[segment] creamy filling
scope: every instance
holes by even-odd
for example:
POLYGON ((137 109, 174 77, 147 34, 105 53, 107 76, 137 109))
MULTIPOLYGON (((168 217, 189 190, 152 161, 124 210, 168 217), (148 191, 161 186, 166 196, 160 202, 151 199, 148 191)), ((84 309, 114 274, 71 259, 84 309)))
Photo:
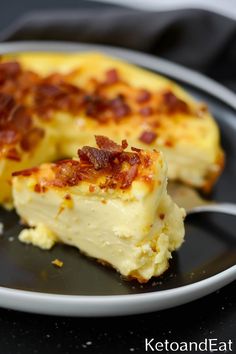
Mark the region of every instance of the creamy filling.
POLYGON ((178 208, 164 190, 156 206, 155 214, 152 209, 153 205, 139 201, 125 201, 117 199, 108 199, 102 202, 96 198, 86 198, 80 195, 72 195, 72 202, 69 207, 62 208, 62 192, 49 191, 45 194, 29 193, 25 192, 19 194, 15 193, 15 204, 18 212, 29 225, 37 228, 31 230, 23 231, 20 236, 21 241, 34 244, 42 248, 50 248, 56 240, 76 247, 91 257, 107 262, 125 276, 133 276, 144 282, 153 276, 161 274, 168 266, 168 261, 172 251, 180 246, 184 238, 183 210, 178 208), (50 239, 46 239, 48 234, 50 239))

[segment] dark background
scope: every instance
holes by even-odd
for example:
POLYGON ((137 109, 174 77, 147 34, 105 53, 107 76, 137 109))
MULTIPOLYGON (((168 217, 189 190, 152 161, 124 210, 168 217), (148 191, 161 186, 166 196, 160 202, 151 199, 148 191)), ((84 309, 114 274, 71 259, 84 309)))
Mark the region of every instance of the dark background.
MULTIPOLYGON (((143 353, 145 337, 149 338, 153 337, 160 341, 167 339, 173 341, 201 341, 205 338, 217 338, 222 341, 231 339, 235 341, 234 352, 236 352, 236 283, 234 282, 217 292, 197 301, 172 309, 145 315, 114 318, 67 318, 35 315, 0 309, 0 353, 4 354, 53 353, 129 353, 136 352, 143 353)), ((115 44, 131 47, 162 56, 203 72, 232 88, 236 87, 236 81, 235 22, 216 16, 212 17, 206 13, 184 11, 177 14, 163 14, 158 24, 154 21, 150 28, 159 28, 162 32, 155 33, 151 30, 148 37, 157 41, 147 42, 142 36, 148 32, 145 28, 139 33, 141 40, 132 41, 124 34, 117 39, 115 44), (202 27, 197 27, 195 37, 186 39, 184 33, 192 21, 201 21, 202 27), (174 38, 178 46, 174 51, 169 50, 163 43, 168 42, 171 48, 172 30, 179 35, 174 38), (165 26, 166 22, 171 28, 170 32, 165 26), (181 24, 176 32, 177 24, 181 24), (185 53, 184 57, 182 51, 184 47, 185 53), (193 46, 195 40, 195 53, 193 46), (201 33, 205 29, 205 34, 201 33)), ((38 1, 26 0, 17 1, 11 0, 5 0, 0 2, 0 30, 5 38, 14 39, 19 39, 13 30, 4 31, 7 26, 14 24, 16 19, 30 10, 47 9, 56 10, 66 8, 77 8, 81 12, 89 7, 93 13, 92 18, 96 19, 93 9, 98 5, 86 1, 70 0, 42 0, 38 1)), ((31 24, 32 31, 27 27, 21 34, 22 39, 30 37, 37 39, 47 39, 50 31, 51 39, 69 39, 71 29, 66 34, 66 38, 56 38, 57 20, 54 27, 43 33, 31 24)), ((96 29, 96 23, 81 40, 102 43, 109 43, 108 31, 104 31, 103 36, 94 36, 96 29)), ((127 13, 134 20, 131 30, 138 30, 140 26, 135 17, 140 15, 134 11, 134 15, 127 13)), ((100 5, 98 19, 99 24, 99 15, 103 16, 108 7, 100 5)), ((124 27, 128 30, 130 25, 124 23, 124 27)), ((80 39, 79 32, 75 40, 80 39)), ((122 27, 117 31, 122 34, 122 27)), ((104 26, 103 20, 99 26, 104 26)))
MULTIPOLYGON (((41 1, 23 0, 19 1, 15 0, 0 1, 0 30, 4 29, 9 25, 13 24, 15 20, 19 19, 20 16, 24 15, 28 12, 33 11, 50 9, 54 10, 59 9, 75 8, 79 9, 88 8, 93 8, 97 5, 89 1, 77 0, 39 0, 41 1)), ((100 7, 107 7, 101 4, 100 7)))

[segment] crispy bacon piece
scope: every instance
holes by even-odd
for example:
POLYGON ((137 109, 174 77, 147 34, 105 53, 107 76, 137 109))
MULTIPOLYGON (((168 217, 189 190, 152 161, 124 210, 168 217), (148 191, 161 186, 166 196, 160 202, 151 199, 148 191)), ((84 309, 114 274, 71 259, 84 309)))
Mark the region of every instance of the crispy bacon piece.
POLYGON ((140 164, 141 161, 140 160, 139 154, 136 152, 123 152, 119 157, 119 161, 122 162, 126 161, 127 162, 132 166, 136 164, 140 164))
POLYGON ((134 147, 131 147, 131 150, 135 152, 136 152, 140 153, 138 152, 142 151, 142 149, 134 147))
POLYGON ((124 176, 123 180, 121 184, 121 188, 124 189, 130 187, 133 181, 136 177, 138 173, 138 165, 136 164, 132 166, 131 167, 124 175, 124 176))
POLYGON ((99 95, 94 94, 92 95, 85 96, 85 100, 86 114, 90 117, 94 118, 100 121, 101 122, 106 122, 107 120, 105 114, 109 109, 109 105, 107 100, 99 95))
MULTIPOLYGON (((105 182, 101 181, 100 188, 129 188, 135 178, 138 174, 139 165, 145 156, 141 156, 140 149, 133 148, 134 152, 125 152, 124 150, 127 146, 127 142, 122 140, 122 145, 117 144, 104 136, 95 136, 98 143, 98 148, 86 146, 78 150, 78 154, 81 160, 71 160, 69 159, 56 162, 52 166, 52 170, 54 173, 54 178, 49 180, 42 179, 35 187, 35 192, 42 192, 46 191, 47 186, 52 186, 60 188, 67 186, 74 186, 83 180, 92 183, 89 188, 89 192, 95 192, 94 184, 99 177, 101 176, 105 177, 105 182)), ((17 175, 28 176, 40 170, 34 168, 18 172, 13 173, 13 176, 19 176, 17 175)))
POLYGON ((157 136, 158 135, 154 132, 150 131, 145 131, 140 135, 139 140, 146 144, 150 144, 154 142, 157 136))
POLYGON ((152 115, 153 111, 152 107, 147 106, 142 108, 139 110, 139 112, 140 114, 145 117, 152 115))
POLYGON ((33 174, 33 173, 37 173, 39 170, 39 168, 37 167, 32 167, 34 168, 24 169, 26 170, 17 171, 12 173, 12 176, 21 176, 19 175, 25 176, 29 176, 33 174))
POLYGON ((112 152, 105 150, 94 148, 95 147, 84 146, 83 148, 78 150, 78 154, 82 161, 83 160, 88 160, 93 166, 95 170, 103 169, 104 168, 108 167, 110 160, 112 156, 112 152))
POLYGON ((128 147, 128 143, 126 139, 123 139, 122 142, 122 147, 124 150, 128 147))
POLYGON ((106 78, 105 83, 109 85, 115 84, 116 83, 120 80, 119 77, 118 71, 115 69, 111 69, 107 71, 106 72, 106 78))
POLYGON ((77 171, 77 167, 78 169, 80 165, 78 161, 70 160, 64 160, 57 164, 55 170, 56 170, 55 177, 55 182, 54 184, 58 186, 63 186, 67 185, 72 186, 77 184, 79 179, 77 171))
POLYGON ((176 96, 172 91, 166 91, 168 92, 164 92, 162 97, 163 101, 164 109, 166 109, 169 114, 178 112, 189 113, 190 111, 188 104, 184 101, 176 96))
POLYGON ((6 124, 6 123, 9 119, 10 114, 15 106, 15 102, 12 96, 9 95, 4 93, 0 93, 0 125, 6 124))
POLYGON ((84 93, 81 89, 74 85, 61 81, 60 80, 57 84, 49 82, 51 81, 47 77, 44 81, 36 85, 34 95, 34 103, 36 111, 42 114, 50 115, 50 111, 55 110, 60 110, 68 112, 75 114, 80 111, 84 104, 84 93))
POLYGON ((97 170, 107 169, 108 175, 104 184, 101 188, 116 188, 118 184, 122 189, 128 188, 137 175, 138 171, 138 166, 141 162, 139 154, 141 150, 137 148, 137 151, 133 152, 125 152, 124 149, 126 149, 128 145, 126 140, 122 140, 122 145, 117 144, 108 138, 103 136, 95 136, 97 144, 100 149, 85 146, 81 149, 78 150, 78 154, 82 162, 87 160, 91 163, 94 169, 97 170), (125 170, 122 170, 122 166, 123 162, 129 163, 130 167, 125 170))
POLYGON ((20 155, 16 148, 10 148, 7 152, 5 156, 8 159, 16 161, 20 161, 21 160, 20 155))
POLYGON ((117 144, 108 138, 103 136, 95 136, 96 142, 100 149, 95 148, 91 147, 85 146, 81 149, 78 150, 78 155, 82 161, 86 160, 90 162, 96 170, 100 169, 105 168, 114 163, 115 159, 120 163, 126 161, 132 166, 140 163, 139 155, 135 152, 124 152, 124 150, 128 145, 126 140, 122 141, 123 146, 117 144))
POLYGON ((120 94, 115 98, 111 100, 110 99, 109 105, 115 117, 115 118, 119 119, 129 115, 131 112, 131 110, 127 103, 125 102, 125 98, 124 96, 120 94))
POLYGON ((107 99, 107 98, 97 94, 92 94, 94 95, 86 96, 85 100, 86 114, 91 117, 96 119, 102 123, 107 121, 111 118, 119 121, 122 118, 128 116, 131 112, 131 110, 122 94, 112 99, 107 99))
POLYGON ((34 191, 37 193, 45 193, 46 191, 46 187, 42 185, 37 183, 34 187, 34 191))
POLYGON ((1 84, 7 80, 16 78, 21 72, 21 67, 19 63, 14 61, 12 62, 4 62, 0 64, 0 84, 1 84))
MULTIPOLYGON (((33 126, 31 117, 28 112, 27 108, 22 105, 18 104, 12 96, 0 92, 0 141, 1 145, 5 145, 16 144, 20 143, 21 148, 26 151, 28 151, 36 146, 41 139, 44 135, 44 131, 41 129, 33 126)), ((19 160, 19 153, 16 154, 14 150, 10 150, 13 152, 9 152, 7 157, 12 159, 19 160)))
POLYGON ((148 102, 151 98, 151 94, 148 90, 144 89, 141 89, 138 93, 137 97, 136 98, 136 102, 139 103, 144 103, 148 102))
POLYGON ((128 146, 127 141, 122 140, 122 145, 123 143, 126 147, 124 147, 115 143, 115 142, 108 138, 109 137, 95 135, 95 137, 97 145, 100 149, 104 149, 110 152, 115 153, 119 153, 123 152, 123 150, 128 146))

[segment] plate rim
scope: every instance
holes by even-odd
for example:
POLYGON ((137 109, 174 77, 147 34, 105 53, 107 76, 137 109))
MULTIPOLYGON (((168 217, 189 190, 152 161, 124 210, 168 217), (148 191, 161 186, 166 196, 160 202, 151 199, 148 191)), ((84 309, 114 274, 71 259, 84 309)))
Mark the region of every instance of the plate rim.
POLYGON ((228 284, 236 279, 236 265, 226 270, 208 278, 188 285, 166 290, 154 292, 138 294, 110 295, 66 295, 36 292, 0 287, 0 303, 2 307, 23 311, 51 315, 63 315, 89 317, 102 316, 120 316, 124 315, 137 314, 166 309, 187 303, 209 294, 228 284))
MULTIPOLYGON (((59 315, 82 316, 113 316, 144 313, 156 310, 165 309, 183 304, 192 301, 208 294, 228 284, 236 279, 236 264, 225 270, 198 282, 171 289, 138 294, 106 295, 69 295, 46 293, 16 289, 0 286, 0 305, 6 308, 44 314, 59 315)), ((0 54, 27 51, 62 52, 89 51, 101 51, 156 71, 163 75, 167 75, 175 80, 179 80, 201 90, 223 102, 236 112, 236 94, 227 88, 215 81, 193 70, 171 62, 165 59, 148 54, 124 48, 95 44, 91 44, 57 41, 18 41, 20 42, 0 43, 0 54)))

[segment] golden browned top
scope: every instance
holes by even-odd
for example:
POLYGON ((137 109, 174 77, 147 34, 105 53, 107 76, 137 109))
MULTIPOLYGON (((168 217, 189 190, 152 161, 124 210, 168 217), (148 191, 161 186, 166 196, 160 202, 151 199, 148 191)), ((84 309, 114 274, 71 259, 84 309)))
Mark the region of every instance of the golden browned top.
POLYGON ((138 113, 145 118, 154 114, 165 114, 172 115, 178 112, 189 114, 191 110, 186 102, 179 98, 170 90, 166 90, 159 92, 151 92, 146 89, 132 87, 128 82, 121 78, 118 69, 112 68, 103 72, 103 79, 97 79, 93 76, 88 84, 84 87, 80 87, 71 83, 74 76, 79 76, 79 70, 75 70, 67 74, 55 73, 45 77, 31 71, 22 68, 20 63, 16 62, 4 62, 0 64, 0 92, 10 95, 20 104, 27 104, 35 111, 41 114, 41 118, 44 119, 49 116, 54 111, 59 110, 68 112, 72 114, 77 114, 83 111, 88 117, 96 119, 101 123, 105 123, 110 120, 118 121, 124 117, 131 116, 138 113))
MULTIPOLYGON (((72 83, 75 76, 79 78, 79 69, 66 74, 56 73, 45 76, 23 68, 18 61, 0 62, 0 151, 5 151, 5 157, 9 158, 20 159, 20 153, 17 145, 24 150, 29 150, 35 146, 44 134, 42 129, 35 127, 33 119, 35 114, 43 121, 53 120, 53 113, 57 111, 67 112, 73 116, 83 115, 103 125, 109 124, 112 120, 117 126, 125 119, 131 119, 137 116, 142 120, 136 123, 145 126, 138 139, 143 143, 150 144, 157 138, 158 130, 163 120, 163 116, 173 120, 176 114, 180 113, 187 116, 192 113, 192 108, 184 100, 177 97, 171 89, 167 89, 155 92, 145 89, 133 87, 121 77, 118 69, 112 68, 103 72, 102 78, 98 79, 93 77, 84 85, 76 85, 72 83)), ((169 147, 173 142, 167 141, 169 147)), ((200 112, 195 112, 197 116, 200 112)))
POLYGON ((99 187, 103 189, 125 189, 129 188, 134 180, 138 178, 150 184, 152 183, 153 167, 160 154, 156 152, 145 152, 140 149, 131 147, 131 151, 125 151, 128 146, 127 141, 123 140, 120 146, 108 138, 103 136, 95 136, 97 147, 85 146, 78 150, 79 159, 68 159, 59 161, 55 163, 41 165, 44 167, 43 171, 38 167, 12 173, 15 176, 27 176, 35 175, 39 177, 38 182, 35 186, 35 192, 45 192, 49 186, 61 188, 69 186, 75 186, 84 181, 97 184, 98 180, 99 187))

